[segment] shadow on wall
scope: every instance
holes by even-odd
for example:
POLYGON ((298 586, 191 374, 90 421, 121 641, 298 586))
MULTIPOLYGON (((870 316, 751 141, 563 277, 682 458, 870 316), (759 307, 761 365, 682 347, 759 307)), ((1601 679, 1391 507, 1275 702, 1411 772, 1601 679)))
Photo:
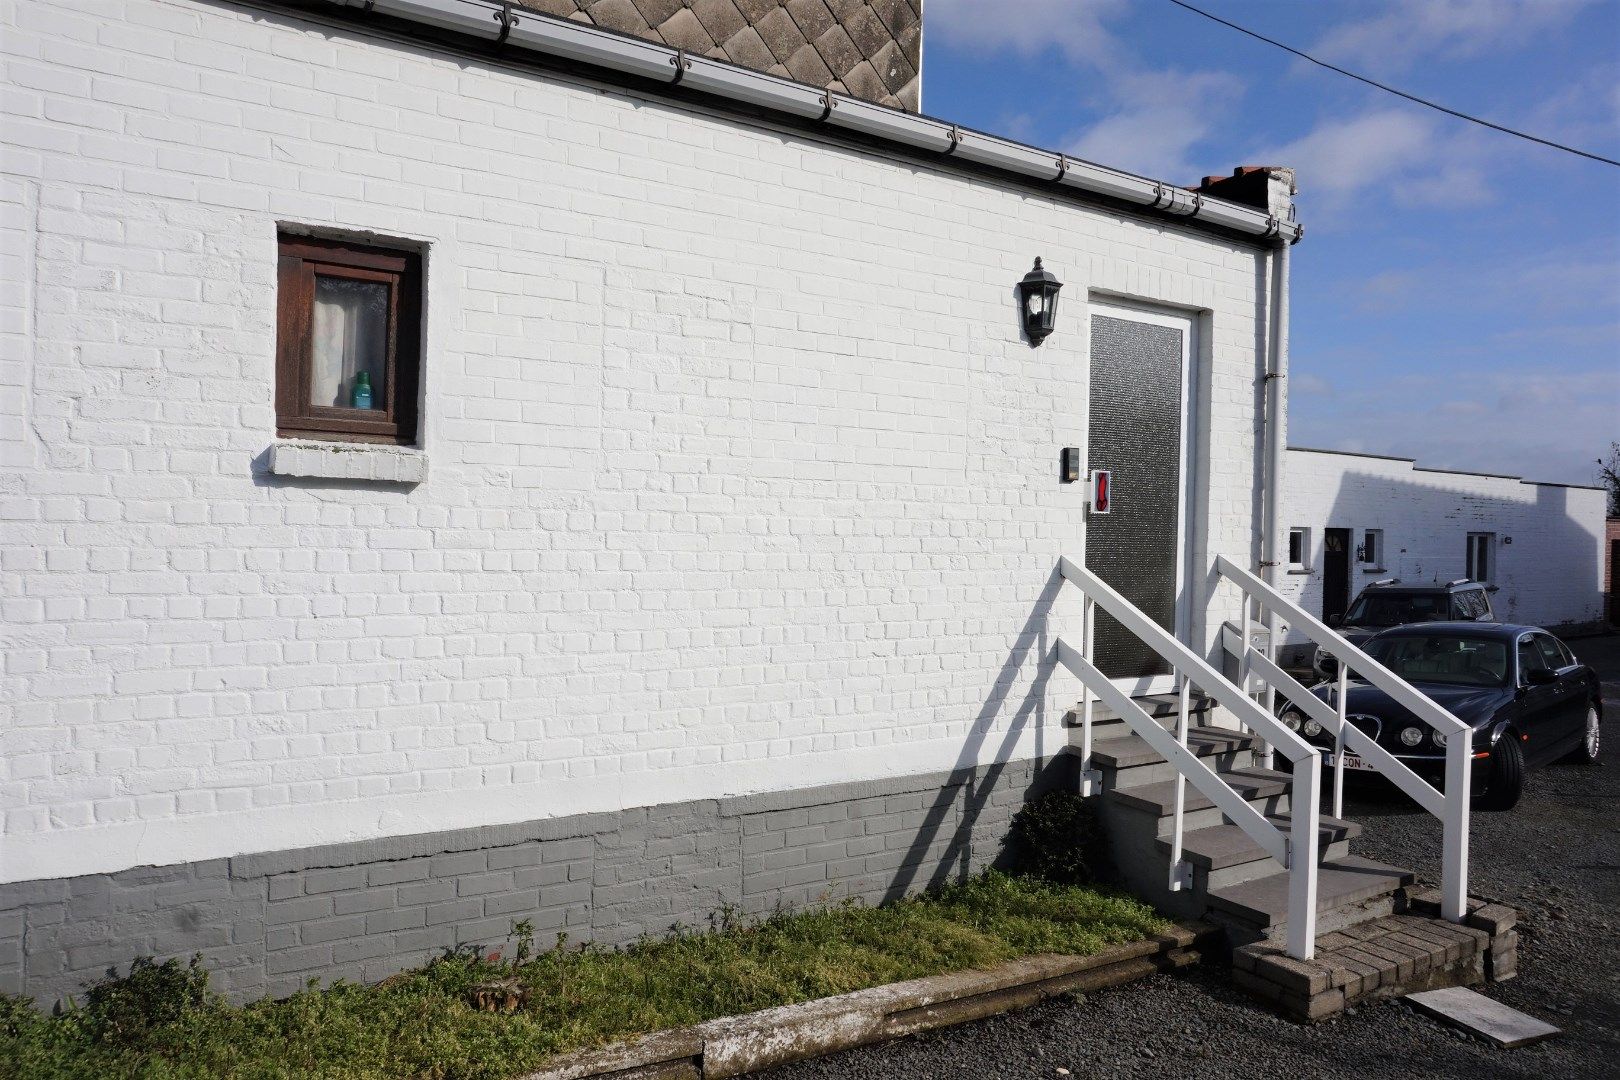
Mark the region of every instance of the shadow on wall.
MULTIPOLYGON (((1492 606, 1501 621, 1535 624, 1566 633, 1590 631, 1601 621, 1600 535, 1571 512, 1572 489, 1556 485, 1518 483, 1520 498, 1447 486, 1439 472, 1433 485, 1349 471, 1342 474, 1327 515, 1287 523, 1311 528, 1311 575, 1292 578, 1299 603, 1320 617, 1326 608, 1324 528, 1351 529, 1346 605, 1369 583, 1394 576, 1406 583, 1442 582, 1467 577, 1468 534, 1491 533, 1489 581, 1499 587, 1492 595, 1492 606), (1385 549, 1374 566, 1359 562, 1356 551, 1368 529, 1382 529, 1385 549)), ((1298 632, 1290 635, 1288 650, 1296 650, 1305 640, 1298 632)))
POLYGON ((923 888, 936 888, 952 881, 961 881, 989 866, 1008 868, 1011 858, 1007 841, 1011 817, 1030 799, 1063 786, 1068 776, 1069 755, 1047 756, 1045 745, 1047 684, 1055 669, 1051 659, 1054 646, 1048 626, 1050 611, 1064 583, 1055 567, 990 689, 959 752, 949 782, 932 795, 900 864, 880 893, 884 903, 923 888), (990 765, 978 763, 1026 665, 1039 666, 1022 699, 1016 703, 990 765), (1037 734, 1037 758, 1031 775, 1012 781, 1006 757, 1032 723, 1037 734), (985 851, 994 849, 994 858, 984 858, 985 851))

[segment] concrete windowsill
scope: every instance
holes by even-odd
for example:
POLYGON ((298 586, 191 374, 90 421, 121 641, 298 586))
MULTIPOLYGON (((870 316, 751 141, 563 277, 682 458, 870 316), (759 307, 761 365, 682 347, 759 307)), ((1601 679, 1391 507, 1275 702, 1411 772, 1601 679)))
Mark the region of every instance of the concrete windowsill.
POLYGON ((1289 569, 1285 572, 1290 575, 1301 576, 1309 576, 1314 572, 1310 569, 1289 569))
POLYGON ((399 484, 418 484, 427 478, 427 455, 419 449, 394 446, 306 440, 277 440, 270 448, 268 472, 272 475, 301 478, 351 480, 399 484))

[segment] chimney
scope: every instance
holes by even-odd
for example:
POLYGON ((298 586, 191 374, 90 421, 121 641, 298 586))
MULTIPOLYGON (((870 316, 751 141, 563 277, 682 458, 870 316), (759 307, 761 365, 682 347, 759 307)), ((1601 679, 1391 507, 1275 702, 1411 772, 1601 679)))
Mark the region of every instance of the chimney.
POLYGON ((1292 221, 1294 217, 1293 195, 1297 193, 1294 169, 1278 166, 1242 166, 1235 169, 1230 177, 1206 176, 1195 190, 1202 194, 1256 208, 1285 221, 1292 221))

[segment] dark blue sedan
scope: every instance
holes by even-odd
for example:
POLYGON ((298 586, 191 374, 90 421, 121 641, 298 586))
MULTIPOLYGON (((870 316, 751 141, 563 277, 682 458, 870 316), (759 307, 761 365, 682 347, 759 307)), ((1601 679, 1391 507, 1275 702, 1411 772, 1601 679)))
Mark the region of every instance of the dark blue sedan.
MULTIPOLYGON (((1467 622, 1432 622, 1389 628, 1361 646, 1371 656, 1473 729, 1474 769, 1471 786, 1481 809, 1508 810, 1519 800, 1526 770, 1568 757, 1593 764, 1598 760, 1602 693, 1598 676, 1553 635, 1538 627, 1467 622)), ((1351 722, 1419 775, 1438 780, 1444 770, 1444 738, 1379 689, 1352 678, 1348 685, 1346 712, 1351 722)), ((1290 705, 1280 715, 1285 723, 1331 755, 1333 735, 1290 705)), ((1335 687, 1324 683, 1311 692, 1334 707, 1335 687)), ((1353 755, 1346 755, 1346 770, 1372 770, 1353 755)))

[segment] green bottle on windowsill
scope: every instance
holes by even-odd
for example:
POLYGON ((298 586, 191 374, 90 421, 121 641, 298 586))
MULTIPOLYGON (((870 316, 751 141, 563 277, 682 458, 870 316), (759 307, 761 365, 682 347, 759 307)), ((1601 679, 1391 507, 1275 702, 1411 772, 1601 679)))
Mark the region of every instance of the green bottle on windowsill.
POLYGON ((352 406, 357 409, 364 409, 368 410, 372 408, 372 390, 368 372, 362 371, 357 376, 352 395, 352 406))

